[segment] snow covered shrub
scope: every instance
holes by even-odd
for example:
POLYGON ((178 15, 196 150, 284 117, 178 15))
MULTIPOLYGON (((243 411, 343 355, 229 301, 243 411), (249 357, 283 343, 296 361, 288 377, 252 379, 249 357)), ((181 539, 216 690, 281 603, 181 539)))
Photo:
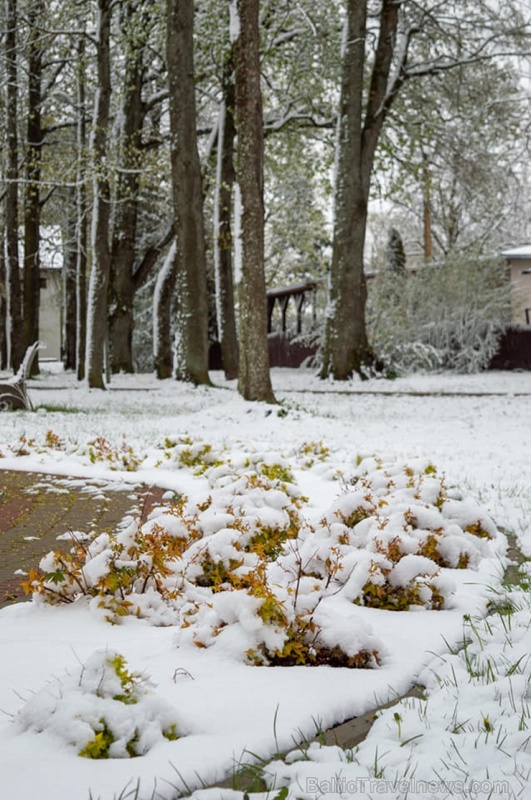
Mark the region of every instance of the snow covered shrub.
POLYGON ((199 597, 183 607, 181 629, 177 637, 177 642, 205 648, 214 646, 220 651, 234 655, 252 665, 267 666, 320 665, 373 668, 379 664, 382 645, 374 640, 370 628, 343 607, 341 630, 330 623, 330 613, 320 608, 322 601, 326 599, 326 592, 320 593, 313 580, 311 593, 306 586, 299 592, 295 584, 301 581, 280 567, 271 576, 266 565, 262 564, 255 570, 247 573, 240 588, 229 588, 225 591, 199 597))
MULTIPOLYGON (((220 466, 223 462, 222 455, 214 452, 211 445, 200 440, 195 442, 190 436, 180 436, 175 439, 167 437, 159 444, 159 448, 163 450, 164 460, 180 467, 191 469, 194 475, 200 475, 213 466, 220 466)), ((163 461, 158 462, 159 467, 163 461)))
POLYGON ((150 520, 141 527, 135 519, 128 527, 116 534, 103 533, 87 543, 73 534, 70 552, 52 551, 41 559, 38 571, 30 570, 28 579, 23 585, 26 593, 32 592, 35 599, 56 604, 73 602, 81 596, 98 598, 97 604, 110 612, 110 619, 131 614, 139 616, 152 616, 155 609, 166 603, 169 607, 176 594, 172 586, 166 586, 166 580, 172 573, 172 565, 193 541, 202 535, 197 526, 197 518, 188 512, 183 497, 160 514, 159 521, 150 520))
POLYGON ((87 459, 93 464, 102 462, 112 470, 119 470, 134 471, 142 464, 143 457, 136 453, 131 446, 127 444, 125 434, 118 445, 114 445, 101 435, 81 444, 62 438, 49 428, 41 441, 21 435, 16 446, 9 447, 13 454, 19 456, 26 456, 33 453, 46 454, 51 450, 60 451, 70 454, 75 454, 87 459))
POLYGON ((443 262, 427 266, 414 272, 381 271, 370 283, 367 316, 370 342, 378 358, 395 371, 402 372, 449 369, 464 373, 476 372, 485 368, 497 350, 500 337, 511 318, 511 292, 504 265, 500 260, 454 254, 443 262))
MULTIPOLYGON (((113 534, 104 533, 87 542, 73 537, 70 553, 51 552, 41 560, 39 571, 32 571, 25 586, 38 602, 69 603, 86 596, 112 622, 131 615, 150 620, 152 624, 177 626, 177 642, 199 648, 213 647, 255 665, 329 664, 334 666, 375 667, 384 656, 384 648, 360 617, 360 606, 405 612, 414 606, 436 611, 449 603, 454 589, 453 570, 477 569, 482 559, 495 556, 497 531, 493 523, 476 503, 449 489, 435 466, 425 459, 408 464, 358 457, 341 478, 342 491, 317 524, 310 525, 304 514, 305 504, 288 461, 273 454, 237 455, 201 469, 200 490, 194 503, 183 496, 156 510, 144 524, 134 521, 125 529, 113 534)), ((202 446, 195 453, 206 455, 202 446)))
POLYGON ((338 497, 315 530, 306 536, 302 553, 305 574, 343 586, 353 603, 395 610, 405 610, 414 604, 433 609, 441 609, 453 590, 453 581, 439 571, 441 567, 453 569, 477 568, 481 559, 494 554, 491 542, 498 535, 493 522, 473 501, 451 497, 443 477, 430 462, 418 462, 414 467, 395 463, 384 464, 376 458, 368 458, 360 461, 350 476, 343 476, 344 492, 338 497))
POLYGON ((119 447, 112 444, 102 436, 95 437, 77 451, 81 454, 88 454, 91 463, 103 462, 107 462, 111 469, 118 469, 122 470, 135 471, 142 462, 142 458, 135 454, 133 448, 126 443, 125 434, 119 447))
POLYGON ((27 701, 15 719, 15 723, 19 731, 47 732, 62 739, 70 746, 75 747, 80 756, 93 759, 126 758, 145 755, 157 742, 178 739, 178 721, 176 709, 156 695, 148 679, 140 674, 130 672, 123 655, 109 650, 96 651, 75 674, 67 674, 62 678, 55 678, 27 701))
POLYGON ((330 453, 329 448, 324 445, 322 441, 309 441, 303 443, 298 449, 297 454, 302 461, 301 466, 306 469, 310 469, 319 461, 323 462, 326 461, 330 453))
POLYGON ((65 440, 55 433, 50 429, 48 429, 45 434, 44 444, 48 448, 52 449, 65 450, 65 440))
POLYGON ((444 591, 453 586, 447 582, 438 583, 439 569, 431 559, 413 555, 400 556, 396 562, 386 557, 371 561, 369 565, 369 578, 362 588, 361 596, 353 602, 369 607, 396 610, 407 610, 412 606, 421 606, 438 611, 444 606, 444 591))

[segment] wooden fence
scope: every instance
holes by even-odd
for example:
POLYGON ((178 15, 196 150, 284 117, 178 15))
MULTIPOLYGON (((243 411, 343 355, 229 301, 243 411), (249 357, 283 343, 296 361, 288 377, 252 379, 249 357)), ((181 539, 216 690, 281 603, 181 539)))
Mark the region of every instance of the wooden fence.
POLYGON ((489 364, 489 369, 500 370, 531 370, 531 326, 509 326, 501 340, 498 351, 489 364))
MULTIPOLYGON (((489 365, 489 369, 496 370, 531 370, 531 325, 529 326, 510 326, 502 337, 497 354, 492 359, 489 365)), ((317 353, 317 344, 308 345, 298 341, 293 341, 287 333, 277 332, 268 335, 270 363, 271 367, 298 367, 317 353)), ((210 369, 215 370, 222 369, 220 344, 215 343, 211 346, 210 355, 210 369)))

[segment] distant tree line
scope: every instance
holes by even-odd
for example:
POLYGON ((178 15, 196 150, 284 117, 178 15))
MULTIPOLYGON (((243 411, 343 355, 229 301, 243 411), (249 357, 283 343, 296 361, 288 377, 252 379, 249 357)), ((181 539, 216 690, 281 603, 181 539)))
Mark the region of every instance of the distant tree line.
MULTIPOLYGON (((41 237, 46 226, 60 228, 64 261, 64 363, 91 387, 106 388, 105 370, 133 372, 139 329, 153 344, 153 364, 158 376, 208 384, 209 342, 219 340, 225 372, 246 399, 273 402, 267 350, 267 282, 327 277, 329 294, 321 352, 321 376, 342 379, 369 369, 375 355, 367 332, 364 260, 369 204, 375 190, 417 214, 423 225, 427 258, 435 248, 446 252, 487 236, 489 214, 499 217, 508 180, 519 181, 525 141, 516 60, 525 50, 530 28, 529 12, 513 0, 494 10, 489 0, 454 0, 419 4, 410 0, 194 0, 91 0, 81 3, 35 0, 5 0, 0 10, 3 34, 0 68, 2 99, 0 309, 0 366, 18 368, 26 347, 38 338, 41 237), (465 167, 476 160, 484 170, 465 167), (492 169, 484 162, 492 154, 492 169)), ((404 262, 395 237, 393 262, 400 273, 404 262)))

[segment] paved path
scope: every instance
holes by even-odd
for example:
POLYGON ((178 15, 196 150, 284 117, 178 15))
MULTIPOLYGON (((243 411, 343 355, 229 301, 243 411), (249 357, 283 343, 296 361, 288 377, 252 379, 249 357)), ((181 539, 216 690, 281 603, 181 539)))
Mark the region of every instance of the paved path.
POLYGON ((132 513, 145 519, 152 507, 160 501, 164 490, 137 485, 126 486, 106 481, 81 479, 22 472, 0 470, 0 607, 25 599, 21 584, 25 574, 32 567, 37 567, 40 558, 50 550, 68 546, 68 542, 61 541, 56 538, 69 531, 79 531, 85 533, 98 533, 115 529, 125 516, 132 513))

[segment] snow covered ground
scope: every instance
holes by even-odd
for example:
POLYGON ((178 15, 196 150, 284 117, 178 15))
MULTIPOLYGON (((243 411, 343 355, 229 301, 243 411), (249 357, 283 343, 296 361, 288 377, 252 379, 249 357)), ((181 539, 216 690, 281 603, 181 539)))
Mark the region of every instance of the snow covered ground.
MULTIPOLYGON (((282 786, 298 797, 524 797, 531 791, 531 713, 528 707, 531 641, 528 596, 518 590, 507 597, 500 586, 505 560, 505 538, 497 536, 473 569, 452 570, 456 591, 442 610, 390 611, 350 604, 349 619, 366 643, 373 638, 381 655, 381 665, 373 669, 294 666, 249 666, 238 654, 238 637, 219 636, 219 646, 196 647, 172 626, 152 625, 149 620, 126 617, 112 625, 85 600, 57 607, 33 601, 0 611, 0 711, 0 786, 3 798, 81 800, 130 796, 171 798, 192 789, 202 798, 235 796, 224 789, 202 789, 229 775, 237 764, 295 748, 301 739, 401 694, 415 681, 428 686, 428 701, 408 700, 381 715, 366 741, 355 752, 312 746, 302 761, 300 751, 268 767, 274 797, 282 786), (122 655, 128 666, 116 672, 127 698, 139 682, 126 676, 138 672, 152 682, 123 707, 132 711, 122 725, 130 725, 135 707, 145 709, 149 750, 139 758, 80 758, 75 726, 96 711, 86 701, 92 689, 103 703, 108 695, 90 677, 105 661, 120 665, 122 655), (505 612, 481 619, 490 600, 505 612), (165 735, 173 723, 180 738, 165 735)), ((309 526, 315 526, 345 491, 344 480, 364 457, 377 457, 384 464, 434 464, 448 486, 454 486, 493 517, 498 528, 513 532, 525 554, 531 556, 531 475, 531 373, 488 373, 471 376, 440 375, 336 384, 319 382, 309 371, 273 370, 273 384, 280 407, 245 403, 219 373, 213 373, 214 388, 197 388, 144 376, 117 376, 108 392, 90 391, 65 374, 45 374, 30 385, 37 412, 0 415, 0 467, 126 482, 151 482, 200 504, 212 489, 207 476, 167 455, 177 441, 206 444, 234 464, 250 462, 286 465, 306 500, 301 511, 309 526), (109 444, 108 450, 94 448, 96 436, 109 444), (121 470, 121 456, 135 470, 121 470)))

